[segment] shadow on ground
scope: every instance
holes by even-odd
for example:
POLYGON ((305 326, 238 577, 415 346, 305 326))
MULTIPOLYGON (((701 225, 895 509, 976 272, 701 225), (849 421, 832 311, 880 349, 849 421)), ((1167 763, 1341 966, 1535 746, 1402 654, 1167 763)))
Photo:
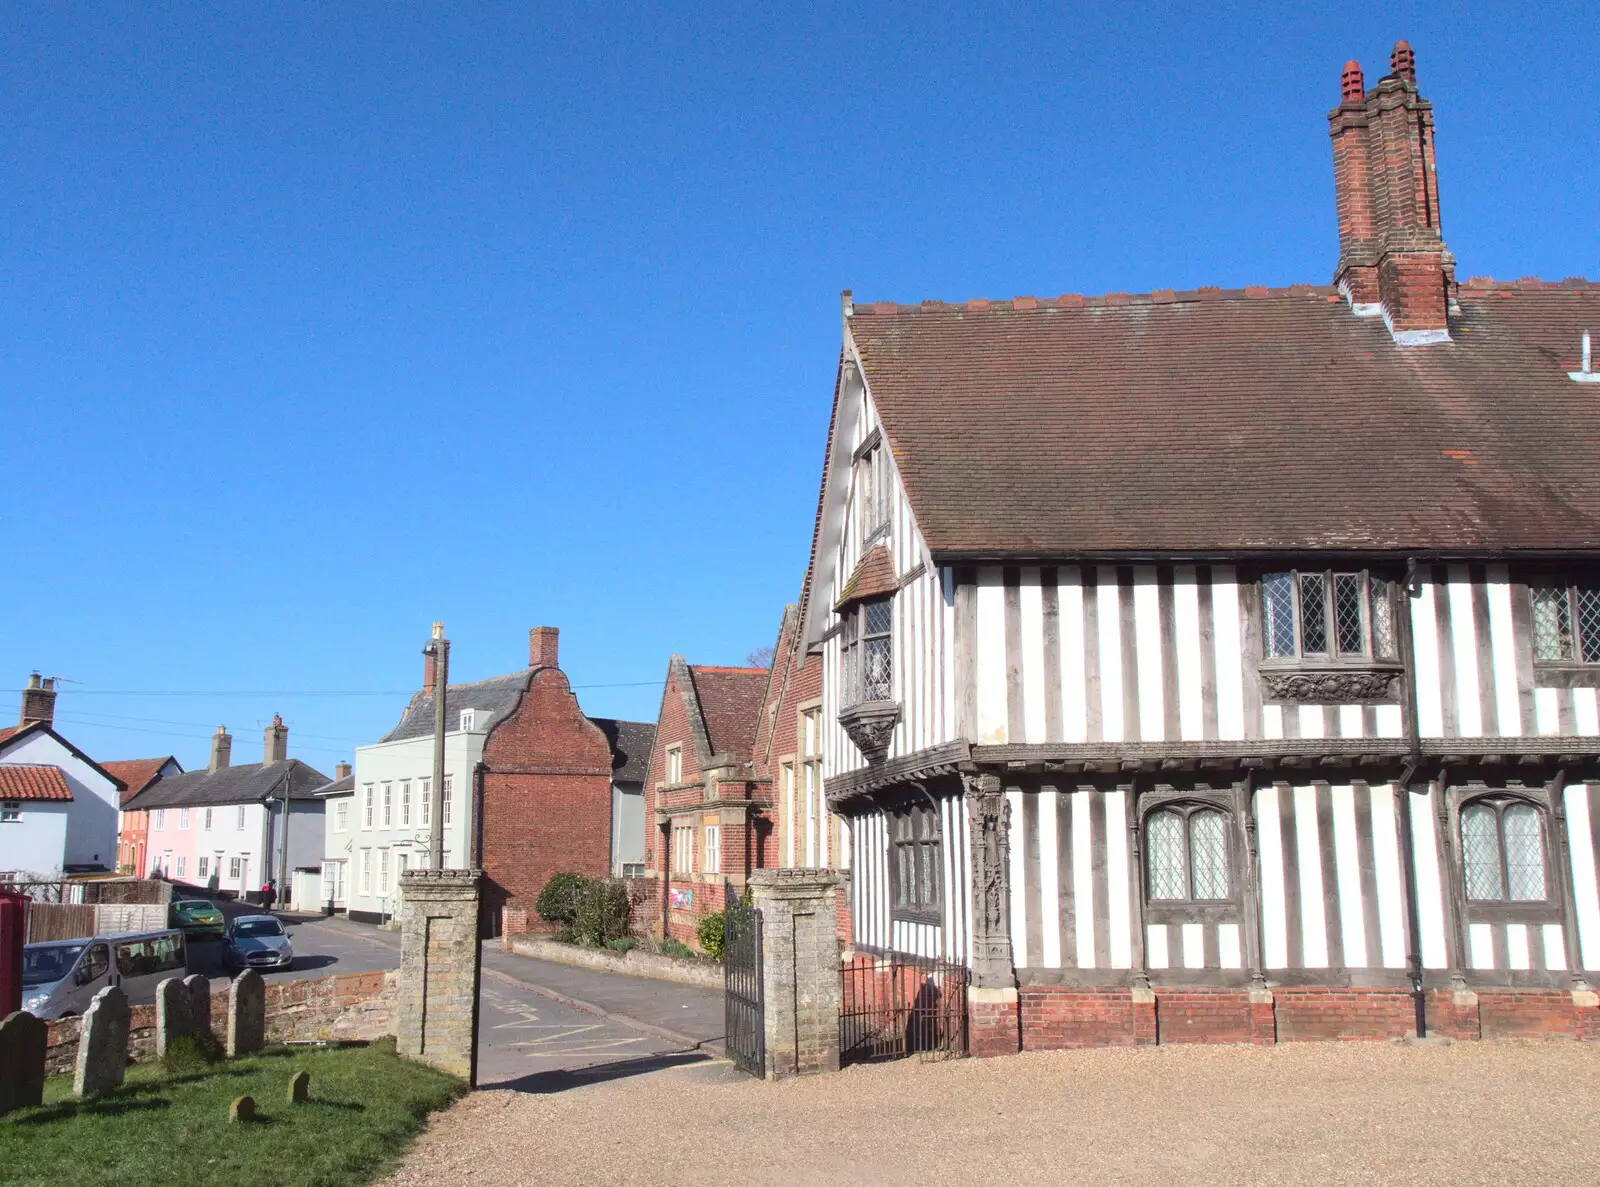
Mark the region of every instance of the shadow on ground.
POLYGON ((532 1094, 554 1094, 572 1089, 692 1065, 719 1063, 706 1052, 686 1051, 601 1064, 582 1068, 556 1070, 531 1074, 502 1082, 479 1084, 480 1089, 509 1090, 532 1094))

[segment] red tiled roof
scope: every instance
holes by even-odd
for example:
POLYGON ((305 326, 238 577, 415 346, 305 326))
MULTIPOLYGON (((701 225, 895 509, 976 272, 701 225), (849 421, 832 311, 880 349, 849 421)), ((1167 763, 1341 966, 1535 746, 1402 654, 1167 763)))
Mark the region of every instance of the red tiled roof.
POLYGON ((22 727, 19 726, 15 727, 10 727, 0 728, 0 743, 9 738, 18 731, 22 727))
POLYGON ((877 544, 863 555, 842 589, 835 608, 837 612, 856 602, 894 592, 899 584, 888 549, 884 544, 877 544))
POLYGON ((690 670, 706 727, 710 749, 713 754, 727 754, 740 762, 751 758, 769 672, 766 668, 741 668, 691 665, 690 670))
POLYGON ((73 801, 73 795, 59 767, 48 765, 22 764, 0 764, 0 800, 73 801))
POLYGON ((127 785, 121 796, 121 802, 125 803, 145 787, 155 778, 162 767, 169 761, 171 756, 157 758, 111 761, 101 763, 102 768, 127 785))
POLYGON ((1566 377, 1578 369, 1582 331, 1600 331, 1600 282, 1472 281, 1461 287, 1449 343, 1399 347, 1379 318, 1357 318, 1333 289, 1309 286, 969 302, 959 305, 856 305, 849 328, 921 530, 936 555, 959 557, 1279 550, 1600 550, 1600 390, 1566 377))

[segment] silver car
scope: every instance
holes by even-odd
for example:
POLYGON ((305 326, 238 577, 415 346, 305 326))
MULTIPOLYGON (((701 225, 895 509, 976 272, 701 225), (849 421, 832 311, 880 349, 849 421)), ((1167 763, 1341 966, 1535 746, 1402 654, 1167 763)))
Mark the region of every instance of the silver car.
POLYGON ((228 968, 289 969, 293 963, 293 949, 280 920, 270 915, 248 915, 235 918, 228 928, 224 938, 223 962, 228 968))

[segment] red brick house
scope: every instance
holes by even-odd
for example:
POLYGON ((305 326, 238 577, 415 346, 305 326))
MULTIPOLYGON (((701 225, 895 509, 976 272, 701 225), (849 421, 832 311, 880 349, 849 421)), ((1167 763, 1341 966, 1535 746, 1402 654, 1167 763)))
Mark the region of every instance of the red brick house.
MULTIPOLYGON (((448 687, 447 767, 463 764, 459 781, 471 782, 465 796, 456 793, 447 774, 446 791, 462 820, 447 812, 446 825, 463 830, 470 861, 486 871, 483 924, 490 933, 538 927, 535 906, 539 892, 555 873, 571 872, 595 878, 611 876, 620 859, 613 833, 630 797, 636 807, 653 730, 649 724, 585 717, 559 663, 557 627, 536 627, 529 632, 529 666, 522 671, 448 687)), ((412 786, 420 799, 431 773, 434 675, 431 660, 424 668, 424 689, 414 696, 400 722, 378 745, 359 749, 353 781, 356 798, 354 832, 360 844, 364 832, 381 851, 407 851, 406 862, 421 865, 425 858, 405 833, 407 825, 424 838, 423 828, 408 817, 412 786), (372 827, 367 827, 369 788, 372 799, 372 827), (385 823, 398 815, 397 833, 385 823)), ((366 863, 376 866, 382 880, 391 865, 381 857, 369 863, 358 862, 353 893, 359 895, 366 863)), ((446 866, 463 864, 447 834, 445 850, 446 866)))
POLYGON ((769 783, 753 762, 759 719, 768 696, 769 668, 690 665, 676 654, 670 659, 646 781, 646 820, 652 824, 647 849, 648 908, 655 932, 693 943, 699 918, 720 911, 742 893, 749 871, 774 864, 769 783))

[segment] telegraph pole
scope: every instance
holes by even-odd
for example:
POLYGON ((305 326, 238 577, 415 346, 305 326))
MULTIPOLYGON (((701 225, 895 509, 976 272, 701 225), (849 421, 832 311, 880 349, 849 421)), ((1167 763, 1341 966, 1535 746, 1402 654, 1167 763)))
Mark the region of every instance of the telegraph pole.
POLYGON ((434 659, 435 728, 434 733, 433 776, 430 798, 430 869, 442 871, 444 837, 443 816, 445 764, 446 713, 448 679, 449 641, 443 637, 443 622, 434 622, 431 638, 422 651, 434 659))

